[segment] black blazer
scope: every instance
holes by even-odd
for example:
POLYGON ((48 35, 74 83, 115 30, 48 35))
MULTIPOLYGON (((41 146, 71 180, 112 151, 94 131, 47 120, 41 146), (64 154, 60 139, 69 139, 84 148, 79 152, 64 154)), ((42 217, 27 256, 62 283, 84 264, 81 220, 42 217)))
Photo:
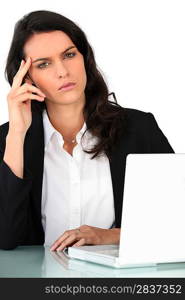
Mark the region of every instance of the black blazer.
MULTIPOLYGON (((44 243, 44 233, 41 221, 41 201, 44 157, 44 136, 42 114, 38 113, 33 113, 32 123, 26 134, 24 146, 24 178, 22 179, 17 177, 3 160, 4 153, 5 149, 6 137, 9 127, 9 122, 0 126, 0 249, 13 249, 19 245, 40 245, 44 243)), ((121 225, 121 218, 123 195, 126 157, 128 153, 173 153, 173 150, 162 132, 159 128, 152 114, 132 109, 125 109, 126 123, 126 129, 120 140, 113 151, 111 159, 109 159, 114 196, 115 216, 115 224, 118 229, 121 225)))

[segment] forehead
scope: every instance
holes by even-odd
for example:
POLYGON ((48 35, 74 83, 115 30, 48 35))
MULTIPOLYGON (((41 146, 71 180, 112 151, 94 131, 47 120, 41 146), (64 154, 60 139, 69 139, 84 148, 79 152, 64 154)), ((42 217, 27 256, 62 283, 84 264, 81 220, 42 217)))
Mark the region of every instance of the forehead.
POLYGON ((30 56, 33 59, 40 57, 49 57, 56 53, 61 53, 59 52, 63 51, 70 46, 74 45, 74 43, 73 43, 68 35, 61 31, 51 31, 53 32, 43 33, 37 33, 31 36, 29 40, 25 43, 24 48, 24 52, 26 57, 30 56))

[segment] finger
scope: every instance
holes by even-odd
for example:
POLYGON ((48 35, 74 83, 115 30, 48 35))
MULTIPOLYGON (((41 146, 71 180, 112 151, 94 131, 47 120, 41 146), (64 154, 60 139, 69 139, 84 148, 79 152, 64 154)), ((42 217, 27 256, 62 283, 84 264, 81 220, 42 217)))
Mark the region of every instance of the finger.
POLYGON ((67 247, 73 243, 77 240, 78 240, 82 237, 77 236, 79 235, 74 233, 71 235, 60 244, 56 249, 56 251, 61 251, 66 247, 67 247))
POLYGON ((23 102, 29 100, 27 99, 33 100, 37 100, 42 102, 43 100, 44 102, 44 97, 39 96, 31 93, 24 93, 20 95, 19 95, 13 99, 15 100, 13 101, 19 102, 23 102))
POLYGON ((50 249, 51 251, 55 251, 56 248, 60 245, 62 241, 66 239, 68 236, 69 238, 69 233, 67 230, 63 235, 58 238, 60 239, 57 239, 51 247, 50 249))
POLYGON ((20 66, 19 70, 18 71, 14 77, 12 85, 12 89, 14 89, 20 86, 21 86, 22 82, 22 81, 24 77, 28 71, 31 65, 31 61, 30 57, 28 57, 27 61, 21 65, 20 66))
POLYGON ((19 88, 18 89, 15 94, 15 96, 16 96, 25 92, 29 92, 28 91, 30 92, 39 94, 41 96, 46 97, 46 95, 38 88, 30 84, 26 83, 24 84, 19 88))
POLYGON ((86 238, 83 238, 81 239, 77 242, 75 244, 74 243, 72 247, 76 247, 85 245, 86 244, 85 239, 86 238))
POLYGON ((75 229, 69 230, 65 232, 64 233, 64 234, 59 237, 53 244, 50 249, 51 251, 55 250, 58 245, 61 244, 62 240, 63 241, 72 234, 74 233, 77 234, 80 232, 79 229, 79 228, 75 229))

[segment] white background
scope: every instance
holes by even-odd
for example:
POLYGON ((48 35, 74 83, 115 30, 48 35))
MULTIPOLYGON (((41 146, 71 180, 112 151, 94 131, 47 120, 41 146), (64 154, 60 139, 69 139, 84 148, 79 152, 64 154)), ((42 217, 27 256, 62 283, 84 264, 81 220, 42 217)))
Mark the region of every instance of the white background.
POLYGON ((37 0, 25 1, 18 0, 14 1, 6 0, 0 10, 0 35, 1 39, 0 56, 0 97, 1 101, 0 112, 0 125, 8 120, 8 114, 6 97, 10 88, 4 77, 4 70, 7 56, 12 38, 15 22, 20 19, 23 15, 35 10, 45 9, 60 13, 71 19, 75 22, 84 30, 95 53, 95 57, 99 68, 102 72, 109 86, 109 90, 115 92, 119 104, 126 107, 134 108, 145 111, 149 111, 153 113, 160 127, 169 140, 172 146, 177 153, 185 152, 185 137, 184 133, 185 123, 185 88, 185 0, 179 0, 95 0, 91 1, 83 0, 72 0, 68 1, 56 0, 49 0, 39 1, 37 0))

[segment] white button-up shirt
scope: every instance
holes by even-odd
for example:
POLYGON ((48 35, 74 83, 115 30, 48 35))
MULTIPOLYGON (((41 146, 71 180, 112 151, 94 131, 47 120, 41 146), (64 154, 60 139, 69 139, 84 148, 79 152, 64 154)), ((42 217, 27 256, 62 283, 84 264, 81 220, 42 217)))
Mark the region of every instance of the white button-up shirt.
POLYGON ((42 223, 45 233, 45 246, 51 246, 55 240, 59 238, 66 230, 73 229, 85 224, 91 226, 108 229, 114 225, 115 217, 112 184, 109 161, 106 155, 97 158, 91 159, 92 155, 84 152, 83 149, 91 149, 94 144, 98 140, 87 131, 81 140, 82 135, 86 129, 85 123, 76 136, 77 145, 73 148, 73 155, 70 155, 63 147, 64 141, 62 136, 52 125, 48 117, 46 110, 44 110, 43 115, 44 134, 45 146, 44 166, 42 194, 42 205, 41 209, 42 215, 42 223))

